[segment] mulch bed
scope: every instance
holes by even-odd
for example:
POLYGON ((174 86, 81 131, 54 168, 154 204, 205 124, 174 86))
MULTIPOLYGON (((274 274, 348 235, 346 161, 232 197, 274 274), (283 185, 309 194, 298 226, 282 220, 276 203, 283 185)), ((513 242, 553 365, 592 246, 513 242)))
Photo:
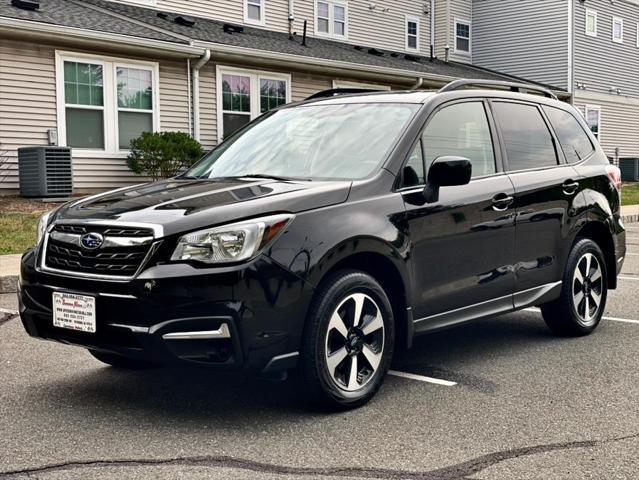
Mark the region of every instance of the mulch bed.
POLYGON ((0 213, 21 213, 32 214, 43 213, 59 206, 61 203, 46 203, 35 199, 31 199, 14 196, 0 196, 0 213))

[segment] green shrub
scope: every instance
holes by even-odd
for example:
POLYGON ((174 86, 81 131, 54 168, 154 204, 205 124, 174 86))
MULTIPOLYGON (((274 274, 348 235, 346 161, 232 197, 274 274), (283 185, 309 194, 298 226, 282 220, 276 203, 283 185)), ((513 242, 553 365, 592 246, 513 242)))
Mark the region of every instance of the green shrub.
POLYGON ((131 141, 131 151, 127 159, 127 164, 130 170, 139 175, 147 175, 154 180, 173 177, 181 170, 194 164, 204 154, 201 145, 189 135, 183 132, 159 132, 151 133, 145 132, 139 137, 131 141))

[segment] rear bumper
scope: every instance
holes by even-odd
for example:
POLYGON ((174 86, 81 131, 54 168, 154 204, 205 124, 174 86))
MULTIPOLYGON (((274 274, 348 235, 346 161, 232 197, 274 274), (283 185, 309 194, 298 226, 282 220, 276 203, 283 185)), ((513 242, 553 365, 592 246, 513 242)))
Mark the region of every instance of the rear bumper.
POLYGON ((82 279, 43 272, 35 268, 35 251, 29 251, 22 258, 19 297, 21 319, 26 330, 31 336, 166 364, 185 363, 204 365, 217 369, 258 371, 290 368, 295 362, 308 306, 313 292, 309 285, 267 257, 262 256, 246 265, 222 269, 200 269, 182 264, 155 266, 130 282, 114 282, 82 279), (88 333, 54 327, 52 316, 52 295, 54 291, 65 291, 96 297, 96 333, 88 333))

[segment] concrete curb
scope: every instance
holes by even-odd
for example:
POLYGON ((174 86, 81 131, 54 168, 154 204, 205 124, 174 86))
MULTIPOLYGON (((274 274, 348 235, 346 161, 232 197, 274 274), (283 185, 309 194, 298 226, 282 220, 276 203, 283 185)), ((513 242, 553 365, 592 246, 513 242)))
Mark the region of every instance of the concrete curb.
POLYGON ((623 215, 622 214, 621 219, 624 224, 635 223, 639 222, 639 214, 632 214, 630 215, 623 215))
POLYGON ((4 276, 0 276, 0 294, 16 293, 18 285, 18 275, 6 275, 4 276))

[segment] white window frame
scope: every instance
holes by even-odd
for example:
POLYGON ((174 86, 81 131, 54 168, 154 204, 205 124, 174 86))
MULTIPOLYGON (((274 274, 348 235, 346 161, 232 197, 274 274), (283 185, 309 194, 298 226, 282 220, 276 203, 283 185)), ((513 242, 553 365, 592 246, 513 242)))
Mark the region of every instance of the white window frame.
MULTIPOLYGON (((253 120, 261 115, 260 94, 260 80, 264 79, 269 80, 282 80, 286 82, 286 103, 291 102, 291 75, 282 73, 216 65, 216 89, 217 137, 218 143, 222 141, 224 132, 223 119, 223 100, 222 77, 224 74, 245 76, 250 78, 250 120, 253 120)), ((238 113, 236 112, 226 112, 229 113, 238 113)))
POLYGON ((624 29, 623 28, 623 20, 622 18, 613 16, 612 19, 612 41, 615 43, 623 44, 624 29), (614 28, 616 23, 620 25, 620 28, 621 38, 615 38, 614 32, 615 28, 614 28))
POLYGON ((454 53, 462 55, 471 55, 472 49, 472 25, 470 21, 465 19, 456 17, 454 20, 454 53), (459 24, 468 25, 469 30, 468 43, 468 47, 469 45, 468 51, 462 50, 457 49, 457 38, 466 38, 464 37, 458 37, 457 32, 457 25, 459 24))
POLYGON ((345 40, 348 39, 348 30, 349 17, 348 2, 341 0, 314 0, 314 31, 316 36, 345 40), (322 32, 318 30, 318 2, 329 4, 328 32, 322 32), (336 5, 344 8, 344 35, 339 35, 334 33, 334 7, 336 5))
POLYGON ((342 80, 333 80, 332 85, 333 88, 359 88, 375 90, 384 91, 389 91, 391 90, 390 86, 384 85, 364 83, 365 82, 358 82, 342 80))
POLYGON ((404 23, 405 35, 405 50, 411 52, 418 52, 420 51, 421 31, 421 27, 420 18, 418 17, 406 15, 404 23), (415 23, 417 27, 416 38, 416 48, 409 47, 409 38, 408 27, 408 22, 415 23))
POLYGON ((584 118, 588 127, 590 131, 590 125, 588 125, 588 113, 591 111, 596 111, 598 119, 598 131, 595 137, 601 144, 602 133, 601 106, 597 105, 587 104, 584 108, 584 118))
POLYGON ((584 27, 585 31, 585 35, 595 37, 597 37, 598 23, 598 18, 597 11, 590 9, 586 9, 585 18, 585 23, 584 27), (591 16, 594 18, 594 32, 589 32, 588 29, 588 17, 591 16))
MULTIPOLYGON (((120 149, 118 135, 118 117, 116 67, 133 68, 152 71, 152 99, 153 105, 152 114, 153 132, 160 131, 160 117, 159 88, 160 82, 158 62, 141 61, 122 58, 56 50, 55 54, 56 72, 56 93, 58 145, 67 147, 66 122, 66 109, 64 75, 64 61, 97 64, 101 65, 103 69, 103 111, 104 133, 104 149, 88 149, 73 147, 78 152, 75 156, 90 158, 103 157, 116 158, 126 158, 131 150, 127 149, 120 149)), ((88 106, 86 108, 100 108, 88 106)))
POLYGON ((253 25, 266 26, 266 0, 254 0, 249 3, 256 5, 259 1, 260 13, 260 20, 257 20, 249 18, 248 14, 249 0, 243 0, 244 6, 244 23, 253 25))

